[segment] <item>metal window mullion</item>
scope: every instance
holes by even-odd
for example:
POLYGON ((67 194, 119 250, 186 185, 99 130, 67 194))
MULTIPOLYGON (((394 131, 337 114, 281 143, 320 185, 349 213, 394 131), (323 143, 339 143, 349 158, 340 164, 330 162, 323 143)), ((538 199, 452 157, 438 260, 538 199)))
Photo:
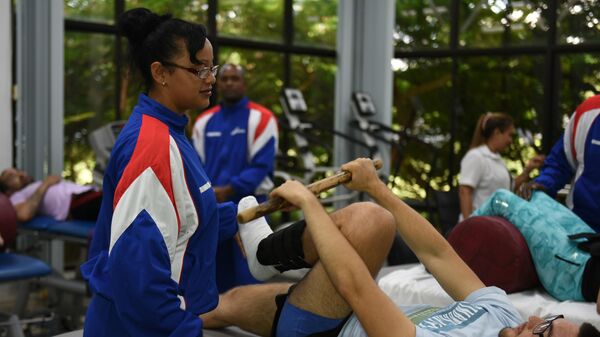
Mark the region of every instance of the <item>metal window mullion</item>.
POLYGON ((459 93, 458 66, 457 50, 459 49, 459 19, 460 13, 459 0, 452 0, 450 9, 451 15, 450 39, 451 61, 451 99, 450 138, 450 143, 448 157, 448 168, 449 166, 448 184, 452 185, 454 175, 457 174, 457 169, 455 163, 456 155, 454 151, 454 144, 457 138, 457 120, 463 117, 461 112, 462 112, 459 93))
POLYGON ((558 107, 560 90, 558 88, 558 78, 560 70, 560 66, 558 63, 558 56, 556 52, 557 38, 557 0, 548 0, 548 16, 549 26, 547 43, 545 57, 545 72, 546 76, 544 80, 544 107, 542 116, 543 128, 542 132, 544 136, 542 140, 542 147, 545 153, 549 151, 556 140, 557 133, 558 107))
POLYGON ((11 19, 12 11, 12 1, 8 0, 0 0, 0 34, 0 45, 2 48, 0 59, 0 73, 6 74, 4 80, 0 84, 0 111, 4 111, 0 116, 0 170, 13 165, 13 148, 12 144, 14 140, 13 132, 12 99, 12 94, 13 74, 11 67, 14 61, 12 31, 12 23, 11 19))
MULTIPOLYGON (((116 33, 115 40, 115 51, 114 55, 115 69, 115 120, 122 120, 122 115, 121 106, 122 104, 121 99, 122 81, 123 73, 122 54, 123 52, 121 46, 122 42, 121 39, 121 35, 118 29, 115 29, 116 33)), ((118 20, 121 15, 125 10, 125 5, 124 0, 115 0, 115 12, 114 21, 118 26, 118 20)))
POLYGON ((292 71, 291 70, 291 54, 292 54, 291 50, 294 44, 294 31, 293 8, 293 0, 284 0, 284 14, 283 18, 284 22, 283 37, 284 44, 283 57, 283 77, 284 87, 289 87, 291 84, 292 71))
POLYGON ((63 6, 61 2, 53 1, 46 2, 29 0, 17 2, 18 27, 17 32, 17 82, 19 86, 19 98, 17 102, 16 125, 16 165, 28 172, 38 180, 49 173, 58 174, 62 172, 64 157, 63 141, 64 97, 63 77, 64 73, 64 55, 63 6))

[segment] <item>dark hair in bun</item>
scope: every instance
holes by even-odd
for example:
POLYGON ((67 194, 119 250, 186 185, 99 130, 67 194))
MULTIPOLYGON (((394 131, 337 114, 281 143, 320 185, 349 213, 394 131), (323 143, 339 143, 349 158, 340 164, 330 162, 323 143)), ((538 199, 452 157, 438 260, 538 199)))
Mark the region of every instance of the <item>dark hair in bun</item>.
POLYGON ((137 67, 141 74, 148 90, 152 87, 153 81, 150 66, 153 62, 160 62, 169 61, 173 56, 182 52, 178 47, 177 40, 182 38, 190 56, 190 61, 194 64, 200 64, 195 55, 204 46, 207 35, 206 28, 200 24, 196 24, 174 18, 170 14, 158 15, 145 8, 136 8, 124 12, 119 19, 119 29, 122 35, 128 38, 129 44, 131 63, 137 67))

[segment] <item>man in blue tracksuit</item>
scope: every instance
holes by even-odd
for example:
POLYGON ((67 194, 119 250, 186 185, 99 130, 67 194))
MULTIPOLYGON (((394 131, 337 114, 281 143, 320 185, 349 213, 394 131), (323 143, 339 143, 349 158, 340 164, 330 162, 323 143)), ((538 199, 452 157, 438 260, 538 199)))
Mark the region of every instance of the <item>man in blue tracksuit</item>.
POLYGON ((529 184, 525 185, 519 195, 529 200, 532 190, 542 190, 552 197, 567 183, 571 183, 571 188, 567 197, 566 203, 569 208, 597 232, 600 232, 600 219, 598 215, 600 211, 600 117, 600 95, 596 95, 584 101, 576 110, 571 118, 563 136, 553 147, 545 161, 544 166, 539 177, 529 184))
MULTIPOLYGON (((277 122, 272 112, 260 105, 249 100, 245 95, 246 87, 243 70, 239 65, 225 64, 220 70, 217 79, 218 91, 222 98, 221 104, 201 113, 194 125, 192 139, 207 174, 214 188, 218 202, 229 201, 237 202, 246 195, 254 195, 260 203, 267 199, 267 194, 273 187, 273 176, 275 156, 277 151, 278 135, 277 122)), ((247 265, 235 240, 231 238, 220 242, 217 257, 217 282, 220 293, 234 286, 257 282, 248 271, 247 265)))

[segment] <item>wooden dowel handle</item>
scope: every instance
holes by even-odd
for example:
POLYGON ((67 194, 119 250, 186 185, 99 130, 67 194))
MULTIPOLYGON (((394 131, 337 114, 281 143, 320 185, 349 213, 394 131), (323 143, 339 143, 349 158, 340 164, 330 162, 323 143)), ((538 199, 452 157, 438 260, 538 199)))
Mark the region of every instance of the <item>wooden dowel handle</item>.
MULTIPOLYGON (((277 197, 278 198, 272 198, 254 207, 249 208, 237 214, 238 223, 242 224, 284 208, 290 206, 288 202, 281 198, 277 197)), ((317 195, 324 191, 328 190, 339 185, 351 181, 351 173, 344 171, 340 171, 332 176, 321 179, 308 185, 307 187, 313 194, 317 195)), ((380 169, 382 166, 381 160, 377 159, 372 162, 376 169, 380 169)))

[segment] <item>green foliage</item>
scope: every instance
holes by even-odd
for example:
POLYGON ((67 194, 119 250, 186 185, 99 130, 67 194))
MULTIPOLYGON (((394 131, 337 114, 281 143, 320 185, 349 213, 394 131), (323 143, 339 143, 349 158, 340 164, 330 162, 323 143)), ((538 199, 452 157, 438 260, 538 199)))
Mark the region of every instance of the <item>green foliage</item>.
MULTIPOLYGON (((67 32, 65 39, 65 84, 66 88, 65 129, 65 177, 86 182, 94 165, 94 156, 87 142, 87 135, 96 128, 116 119, 116 81, 120 80, 121 92, 120 120, 128 118, 143 88, 135 71, 128 69, 125 54, 127 50, 126 40, 120 40, 122 55, 114 55, 115 37, 110 35, 67 32), (125 67, 121 79, 115 79, 115 57, 121 58, 125 67)), ((283 10, 284 0, 243 1, 234 0, 220 0, 217 17, 218 35, 283 43, 283 10)), ((247 68, 248 96, 280 115, 279 95, 284 85, 284 54, 260 50, 234 48, 219 45, 218 63, 230 62, 239 63, 247 68)), ((327 127, 333 126, 333 99, 335 70, 335 60, 300 55, 292 57, 292 86, 302 89, 311 109, 310 118, 327 127)), ((337 1, 297 0, 294 4, 295 43, 334 47, 337 27, 337 1)), ((127 0, 125 10, 142 6, 158 13, 171 13, 176 17, 195 22, 207 23, 207 0, 127 0)), ((95 21, 112 24, 116 23, 114 0, 65 0, 65 11, 68 19, 95 21)), ((319 164, 331 163, 328 151, 334 140, 328 135, 322 135, 324 146, 316 143, 314 151, 319 164)), ((284 153, 293 146, 293 142, 282 141, 284 153)), ((192 117, 200 112, 191 112, 192 117)), ((283 139, 290 137, 284 134, 283 139)))
POLYGON ((81 183, 91 183, 91 171, 95 163, 93 154, 87 139, 88 134, 95 129, 115 119, 115 80, 114 55, 115 37, 110 35, 67 32, 65 36, 65 109, 64 129, 65 151, 65 168, 64 177, 81 183))
MULTIPOLYGON (((424 198, 428 189, 447 189, 456 184, 460 160, 467 151, 478 117, 488 111, 504 111, 514 118, 515 126, 532 132, 533 140, 517 138, 504 155, 509 169, 514 174, 519 174, 527 160, 534 156, 541 146, 543 113, 545 105, 544 81, 547 77, 544 56, 521 55, 512 57, 495 56, 455 58, 459 76, 453 84, 451 79, 452 60, 447 58, 412 59, 394 60, 394 126, 406 133, 403 138, 406 142, 399 153, 392 153, 392 169, 400 162, 397 175, 389 178, 397 194, 405 197, 424 198), (455 126, 455 142, 451 144, 452 122, 455 126), (454 108, 457 112, 457 121, 450 120, 454 108)), ((547 44, 548 8, 545 1, 461 0, 459 23, 460 28, 459 43, 461 47, 472 48, 496 47, 519 44, 547 44)), ((395 37, 398 50, 414 50, 426 48, 449 48, 448 16, 450 1, 400 0, 397 4, 395 37)), ((598 80, 600 74, 598 54, 567 54, 560 57, 561 89, 558 108, 565 120, 583 100, 597 92, 600 87, 598 80)), ((561 40, 568 43, 566 36, 571 36, 571 43, 598 36, 598 19, 590 0, 569 4, 560 1, 558 26, 561 40)))
POLYGON ((145 7, 156 13, 162 14, 165 13, 169 13, 178 18, 193 22, 205 24, 207 23, 207 13, 208 5, 206 0, 168 0, 170 1, 162 0, 125 0, 126 10, 139 7, 145 7))
POLYGON ((247 1, 239 0, 220 0, 217 17, 217 27, 219 35, 235 37, 236 38, 246 38, 256 40, 263 40, 280 42, 283 41, 283 1, 277 0, 247 1))
POLYGON ((64 0, 64 10, 66 18, 75 20, 94 21, 104 23, 114 23, 114 16, 115 0, 64 0))
POLYGON ((472 47, 497 47, 509 45, 535 44, 546 43, 546 38, 549 27, 547 20, 548 10, 547 2, 538 0, 517 1, 497 0, 482 1, 478 0, 461 0, 460 5, 460 31, 459 42, 461 46, 472 47))
POLYGON ((450 0, 402 0, 396 2, 396 22, 394 34, 394 38, 397 48, 404 50, 412 50, 420 48, 434 48, 447 47, 449 43, 450 29, 450 25, 449 6, 450 0))
POLYGON ((562 56, 560 60, 562 73, 561 80, 561 89, 559 105, 559 111, 563 117, 563 123, 574 112, 576 107, 587 98, 592 96, 600 91, 600 83, 598 80, 600 77, 600 53, 570 54, 562 56))
POLYGON ((322 141, 318 144, 311 143, 311 150, 314 154, 317 166, 328 166, 332 165, 333 134, 318 130, 318 129, 333 130, 334 120, 334 88, 336 68, 335 60, 321 57, 297 55, 292 57, 292 74, 291 87, 298 89, 302 92, 308 108, 307 114, 301 117, 303 121, 309 122, 318 127, 318 128, 312 133, 322 141))
POLYGON ((598 8, 598 2, 595 0, 580 0, 575 2, 559 1, 559 20, 558 24, 559 36, 559 42, 564 43, 577 44, 587 42, 597 42, 600 40, 599 36, 600 30, 600 12, 598 8))
POLYGON ((333 0, 298 0, 294 2, 294 25, 295 31, 294 38, 294 42, 300 44, 321 45, 332 48, 336 47, 337 17, 337 1, 333 0))
MULTIPOLYGON (((548 98, 544 92, 545 56, 516 55, 511 57, 495 56, 443 58, 422 58, 394 60, 393 127, 403 135, 400 150, 392 152, 392 168, 399 167, 390 178, 396 193, 404 197, 425 198, 429 189, 446 190, 456 185, 460 160, 468 148, 477 118, 486 111, 502 111, 512 115, 517 126, 531 131, 534 136, 532 142, 518 137, 505 155, 509 169, 516 175, 541 144, 544 103, 548 98), (452 82, 453 61, 458 71, 457 81, 452 82), (453 110, 457 110, 457 120, 451 120, 453 110), (455 139, 451 141, 453 124, 455 139)), ((85 177, 93 165, 93 155, 86 142, 87 134, 95 128, 116 118, 115 38, 111 35, 66 32, 65 41, 65 175, 72 178, 85 177)), ((285 62, 289 59, 291 70, 289 86, 302 90, 310 110, 305 119, 325 129, 332 129, 336 59, 300 54, 286 55, 280 52, 220 45, 216 63, 234 62, 247 68, 248 96, 281 116, 279 95, 284 85, 285 62)), ((485 48, 520 45, 543 45, 547 43, 548 25, 547 1, 539 0, 459 0, 459 48, 485 48)), ((397 50, 450 49, 450 11, 452 0, 398 0, 396 4, 396 22, 394 36, 397 50)), ((284 43, 284 0, 218 0, 217 36, 284 43)), ((600 53, 570 53, 559 58, 560 90, 558 111, 566 118, 586 98, 600 90, 600 53)), ((293 4, 293 44, 336 48, 337 0, 295 0, 293 4)), ((576 2, 559 2, 558 43, 577 43, 598 41, 599 15, 593 0, 581 0, 576 2)), ((126 9, 143 6, 160 13, 169 12, 186 20, 207 23, 208 0, 126 0, 126 9)), ((114 23, 114 0, 65 0, 66 18, 114 23)), ((142 88, 136 78, 124 76, 121 80, 121 119, 128 117, 142 88)), ((330 165, 333 136, 327 133, 315 133, 321 141, 311 145, 319 165, 330 165)), ((291 134, 282 129, 280 145, 282 153, 297 157, 291 134)), ((127 51, 123 39, 122 52, 127 51)))

